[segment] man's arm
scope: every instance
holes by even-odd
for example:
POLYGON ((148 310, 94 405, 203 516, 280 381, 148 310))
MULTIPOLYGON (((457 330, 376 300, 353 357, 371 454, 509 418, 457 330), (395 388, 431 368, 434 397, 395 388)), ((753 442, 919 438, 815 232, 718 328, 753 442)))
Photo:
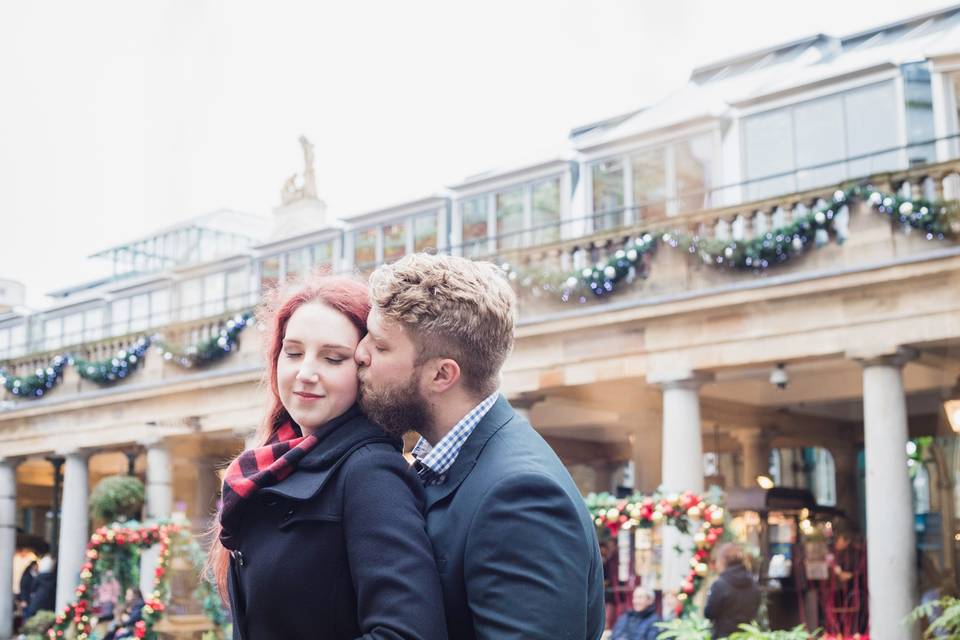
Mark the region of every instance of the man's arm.
POLYGON ((467 596, 478 640, 555 640, 568 639, 581 640, 586 637, 587 601, 590 555, 577 508, 559 484, 548 476, 538 473, 525 473, 506 477, 493 486, 482 499, 469 529, 464 562, 467 596))

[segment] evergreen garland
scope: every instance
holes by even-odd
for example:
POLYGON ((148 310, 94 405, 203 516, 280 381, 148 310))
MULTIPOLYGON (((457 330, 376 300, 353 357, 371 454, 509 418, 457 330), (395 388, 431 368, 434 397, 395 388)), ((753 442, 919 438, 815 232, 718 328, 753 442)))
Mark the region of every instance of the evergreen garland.
POLYGON ((45 368, 38 368, 34 374, 19 377, 10 375, 5 369, 0 368, 0 383, 13 395, 26 398, 37 398, 41 397, 61 380, 64 367, 68 364, 68 358, 62 355, 54 356, 50 364, 45 368))
POLYGON ((158 347, 166 361, 171 361, 184 368, 197 368, 207 366, 224 358, 237 348, 239 335, 246 327, 254 322, 252 312, 246 312, 230 318, 220 330, 218 334, 180 351, 171 347, 165 343, 159 342, 158 347))
POLYGON ((96 361, 89 361, 81 359, 73 358, 72 363, 81 378, 91 381, 101 386, 110 385, 125 378, 138 369, 152 341, 149 337, 140 337, 131 348, 127 350, 120 350, 113 358, 96 361))

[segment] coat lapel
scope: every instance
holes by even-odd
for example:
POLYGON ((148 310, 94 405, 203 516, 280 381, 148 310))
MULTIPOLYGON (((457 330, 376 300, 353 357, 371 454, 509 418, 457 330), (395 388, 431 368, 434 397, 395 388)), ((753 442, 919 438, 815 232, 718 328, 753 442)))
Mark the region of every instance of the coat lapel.
POLYGON ((438 502, 454 492, 474 468, 483 449, 491 437, 511 419, 516 414, 514 410, 506 399, 501 395, 476 427, 463 445, 455 461, 446 474, 445 481, 438 485, 429 485, 425 487, 426 507, 428 511, 438 502))

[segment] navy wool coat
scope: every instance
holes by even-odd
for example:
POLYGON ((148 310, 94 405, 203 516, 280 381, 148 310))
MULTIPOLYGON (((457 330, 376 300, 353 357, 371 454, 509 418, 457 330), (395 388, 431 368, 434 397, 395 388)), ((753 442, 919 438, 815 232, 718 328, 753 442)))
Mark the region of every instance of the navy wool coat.
POLYGON ((253 495, 228 543, 231 549, 229 589, 235 640, 306 639, 341 640, 444 640, 446 636, 438 575, 423 517, 423 489, 400 453, 400 440, 390 438, 355 407, 316 432, 320 441, 301 461, 296 470, 284 480, 253 495))
POLYGON ((442 484, 426 486, 427 526, 435 551, 442 582, 449 638, 459 640, 597 640, 604 630, 604 610, 602 565, 594 523, 574 482, 552 449, 501 396, 468 438, 442 484))

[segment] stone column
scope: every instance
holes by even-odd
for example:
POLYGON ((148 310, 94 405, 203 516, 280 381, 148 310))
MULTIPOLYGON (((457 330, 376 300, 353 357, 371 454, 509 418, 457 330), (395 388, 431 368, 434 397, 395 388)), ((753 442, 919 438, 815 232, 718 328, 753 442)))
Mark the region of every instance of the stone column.
MULTIPOLYGON (((648 375, 648 382, 659 385, 663 394, 662 461, 662 489, 669 494, 690 491, 702 494, 704 487, 702 432, 699 399, 699 388, 711 379, 709 375, 687 371, 685 372, 648 375)), ((662 527, 662 584, 664 589, 670 589, 679 584, 689 570, 690 552, 679 554, 673 551, 676 546, 686 549, 692 548, 692 537, 683 535, 673 527, 662 527)))
POLYGON ((662 487, 669 492, 680 492, 688 490, 701 493, 704 489, 702 430, 699 401, 699 388, 712 379, 708 374, 690 372, 648 376, 648 382, 659 385, 663 394, 662 465, 662 487))
POLYGON ((13 613, 11 605, 13 601, 13 587, 12 583, 13 569, 13 560, 16 548, 16 461, 4 458, 0 463, 0 602, 8 605, 0 607, 0 639, 6 640, 12 637, 13 629, 13 613))
POLYGON ((173 501, 172 474, 172 464, 168 441, 163 439, 153 439, 143 442, 146 449, 146 482, 145 493, 146 497, 145 512, 145 520, 151 520, 169 519, 172 513, 173 501))
POLYGON ((902 367, 913 354, 906 349, 893 354, 860 359, 863 369, 864 433, 866 469, 866 517, 870 631, 871 640, 899 640, 912 636, 902 623, 915 604, 916 578, 912 499, 905 452, 908 435, 906 399, 902 378, 902 367))
MULTIPOLYGON (((172 477, 172 463, 168 440, 161 438, 154 438, 143 441, 146 452, 146 493, 145 521, 169 520, 172 514, 173 500, 172 477)), ((142 551, 140 560, 140 587, 143 594, 152 594, 155 580, 154 570, 157 565, 159 547, 155 545, 142 551)))
POLYGON ((741 446, 741 469, 740 486, 746 488, 752 488, 757 486, 757 476, 769 476, 769 459, 770 455, 769 440, 763 428, 740 428, 731 430, 731 434, 741 446))
POLYGON ((65 456, 60 530, 59 535, 59 555, 57 559, 57 575, 56 610, 60 610, 73 599, 79 580, 79 574, 85 558, 85 550, 89 535, 88 497, 89 493, 88 460, 88 452, 76 450, 68 452, 65 456))

